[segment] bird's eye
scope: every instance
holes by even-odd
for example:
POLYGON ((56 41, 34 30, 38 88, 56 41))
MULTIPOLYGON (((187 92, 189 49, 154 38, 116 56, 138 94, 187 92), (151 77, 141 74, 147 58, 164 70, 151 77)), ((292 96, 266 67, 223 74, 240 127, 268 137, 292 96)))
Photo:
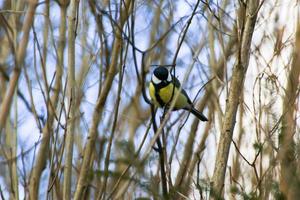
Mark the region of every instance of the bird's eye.
POLYGON ((161 82, 160 78, 159 80, 153 73, 152 78, 152 82, 155 84, 160 84, 161 82))
POLYGON ((168 76, 167 81, 170 82, 172 81, 172 77, 170 73, 168 73, 168 76))

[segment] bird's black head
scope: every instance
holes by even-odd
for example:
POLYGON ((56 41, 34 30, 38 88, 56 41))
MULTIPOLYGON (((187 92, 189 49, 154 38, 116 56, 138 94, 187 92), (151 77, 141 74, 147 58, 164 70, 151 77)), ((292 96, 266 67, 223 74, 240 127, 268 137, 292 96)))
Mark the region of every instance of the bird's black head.
POLYGON ((166 67, 157 67, 154 71, 152 77, 152 81, 153 83, 159 85, 157 84, 162 84, 166 85, 172 81, 171 75, 169 71, 166 67))
POLYGON ((167 80, 168 78, 169 72, 167 68, 163 67, 158 67, 154 70, 154 74, 158 79, 163 80, 167 80))

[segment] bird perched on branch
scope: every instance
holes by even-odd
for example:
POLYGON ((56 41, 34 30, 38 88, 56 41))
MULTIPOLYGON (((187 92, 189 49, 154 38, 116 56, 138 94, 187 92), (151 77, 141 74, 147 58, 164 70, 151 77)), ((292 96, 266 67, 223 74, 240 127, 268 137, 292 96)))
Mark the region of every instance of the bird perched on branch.
POLYGON ((181 92, 180 89, 180 83, 178 79, 172 75, 166 67, 160 66, 155 69, 152 76, 151 81, 149 85, 149 90, 150 96, 155 105, 162 107, 163 107, 171 103, 171 100, 176 97, 177 94, 180 90, 180 94, 176 100, 173 110, 183 109, 188 111, 195 115, 196 117, 202 121, 208 121, 208 120, 202 113, 195 109, 193 104, 186 92, 186 91, 181 88, 181 92))

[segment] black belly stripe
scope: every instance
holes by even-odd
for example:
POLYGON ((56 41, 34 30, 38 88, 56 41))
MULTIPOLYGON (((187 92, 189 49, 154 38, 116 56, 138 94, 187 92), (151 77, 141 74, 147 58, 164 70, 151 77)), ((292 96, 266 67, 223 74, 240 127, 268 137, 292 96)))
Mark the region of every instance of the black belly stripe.
POLYGON ((152 81, 152 83, 155 88, 155 97, 157 102, 158 102, 161 107, 164 107, 166 104, 162 99, 159 94, 160 89, 161 89, 168 86, 170 83, 171 82, 162 82, 158 84, 154 84, 152 81))
POLYGON ((155 92, 155 96, 156 100, 160 105, 161 107, 165 106, 165 104, 161 98, 159 94, 159 89, 156 89, 155 92))

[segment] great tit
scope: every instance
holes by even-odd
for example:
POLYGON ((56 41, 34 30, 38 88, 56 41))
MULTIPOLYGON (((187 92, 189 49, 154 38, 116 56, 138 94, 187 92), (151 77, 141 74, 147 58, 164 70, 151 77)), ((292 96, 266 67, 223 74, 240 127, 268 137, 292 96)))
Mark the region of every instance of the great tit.
MULTIPOLYGON (((152 75, 151 81, 149 85, 149 90, 150 96, 153 102, 156 106, 164 107, 165 106, 169 103, 171 103, 171 98, 175 98, 176 95, 179 91, 180 87, 180 83, 178 79, 172 75, 171 74, 167 68, 165 67, 160 66, 155 69, 152 75)), ((202 121, 208 121, 208 120, 202 113, 195 109, 193 104, 189 97, 188 96, 185 90, 181 89, 180 93, 177 99, 173 110, 183 109, 189 111, 202 121)))

